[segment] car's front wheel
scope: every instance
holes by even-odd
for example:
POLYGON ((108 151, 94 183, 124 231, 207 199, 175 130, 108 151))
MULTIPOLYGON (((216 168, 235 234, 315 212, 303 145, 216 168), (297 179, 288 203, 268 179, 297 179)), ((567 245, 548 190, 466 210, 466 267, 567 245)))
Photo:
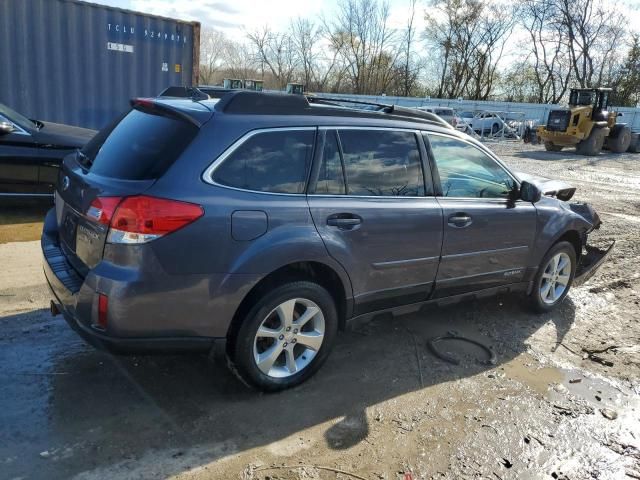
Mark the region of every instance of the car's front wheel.
POLYGON ((338 321, 335 303, 330 293, 320 285, 305 280, 286 284, 276 288, 259 298, 245 317, 240 327, 230 340, 228 347, 228 355, 231 367, 247 384, 264 391, 276 391, 292 387, 305 381, 317 371, 328 355, 337 333, 338 321))
POLYGON ((562 241, 554 245, 545 256, 542 261, 534 281, 534 286, 530 295, 531 305, 533 309, 539 312, 545 312, 551 310, 563 301, 569 291, 572 284, 576 268, 576 252, 572 244, 566 241, 562 241))

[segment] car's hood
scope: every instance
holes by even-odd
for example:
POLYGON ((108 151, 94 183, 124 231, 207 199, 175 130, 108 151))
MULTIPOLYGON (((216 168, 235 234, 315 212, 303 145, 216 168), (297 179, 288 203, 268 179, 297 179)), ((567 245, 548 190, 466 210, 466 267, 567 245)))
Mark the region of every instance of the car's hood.
POLYGON ((84 146, 97 132, 93 130, 68 125, 49 122, 43 122, 43 127, 34 134, 34 136, 40 144, 48 144, 60 147, 67 147, 78 148, 84 146))
POLYGON ((571 200, 577 188, 561 180, 553 180, 521 172, 514 172, 517 177, 522 181, 526 181, 534 185, 540 189, 543 195, 553 197, 563 201, 571 200))

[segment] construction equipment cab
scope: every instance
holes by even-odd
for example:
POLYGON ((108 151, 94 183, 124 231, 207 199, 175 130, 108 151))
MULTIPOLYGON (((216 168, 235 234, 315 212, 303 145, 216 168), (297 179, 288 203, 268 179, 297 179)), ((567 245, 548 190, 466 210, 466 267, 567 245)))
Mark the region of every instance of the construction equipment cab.
POLYGON ((631 129, 625 124, 617 123, 618 113, 608 109, 611 88, 575 88, 570 91, 569 108, 552 110, 548 117, 547 125, 538 127, 538 136, 544 143, 546 150, 551 151, 559 151, 566 147, 575 146, 577 153, 584 155, 597 155, 604 148, 616 153, 621 153, 626 151, 637 152, 639 147, 637 134, 632 134, 631 129))

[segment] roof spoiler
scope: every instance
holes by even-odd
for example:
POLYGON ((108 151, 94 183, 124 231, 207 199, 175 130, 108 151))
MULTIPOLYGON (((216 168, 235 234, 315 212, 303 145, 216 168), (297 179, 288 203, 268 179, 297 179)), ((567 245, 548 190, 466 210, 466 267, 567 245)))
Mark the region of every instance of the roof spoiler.
POLYGON ((169 97, 190 98, 195 101, 206 100, 210 98, 209 94, 205 93, 197 87, 177 86, 170 86, 163 91, 158 95, 161 97, 169 97))
POLYGON ((211 112, 207 109, 209 113, 206 119, 201 115, 196 116, 194 115, 190 115, 179 109, 173 108, 171 106, 152 98, 134 98, 129 101, 132 108, 137 109, 146 110, 152 112, 162 113, 166 115, 172 116, 188 122, 199 128, 210 118, 211 112))

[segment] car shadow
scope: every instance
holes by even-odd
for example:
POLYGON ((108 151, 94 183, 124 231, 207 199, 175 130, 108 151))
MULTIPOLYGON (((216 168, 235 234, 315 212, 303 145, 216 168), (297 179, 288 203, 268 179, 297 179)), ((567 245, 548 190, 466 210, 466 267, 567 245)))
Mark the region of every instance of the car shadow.
MULTIPOLYGON (((263 394, 246 388, 221 362, 202 355, 164 356, 112 356, 85 345, 57 316, 53 320, 40 310, 36 322, 52 325, 46 334, 29 339, 18 333, 8 337, 0 336, 0 358, 8 372, 27 369, 41 372, 41 376, 0 376, 0 389, 7 394, 0 399, 0 412, 10 417, 0 432, 0 454, 8 458, 17 451, 27 458, 37 458, 38 453, 51 448, 57 460, 48 464, 48 478, 65 478, 89 469, 106 468, 120 462, 133 462, 151 451, 169 452, 173 457, 186 455, 189 450, 209 446, 197 459, 200 464, 210 463, 225 456, 280 441, 306 429, 328 422, 324 435, 328 448, 342 451, 367 439, 371 406, 430 386, 476 375, 496 367, 475 360, 485 354, 474 346, 456 351, 462 360, 459 366, 442 361, 428 351, 428 340, 451 333, 478 341, 495 351, 498 367, 526 351, 528 338, 544 325, 553 322, 560 343, 574 322, 576 308, 569 297, 554 314, 532 314, 522 308, 522 296, 503 296, 444 307, 429 307, 405 316, 380 315, 341 334, 327 362, 313 378, 297 388, 274 394, 263 394), (64 448, 70 448, 75 454, 64 457, 64 448), (23 418, 18 414, 24 411, 30 414, 23 418)), ((33 474, 31 462, 9 464, 8 477, 33 474)), ((0 319, 16 325, 34 321, 33 312, 0 319)), ((177 474, 186 469, 185 463, 169 458, 165 474, 177 474)), ((192 458, 188 466, 196 467, 192 458)))

